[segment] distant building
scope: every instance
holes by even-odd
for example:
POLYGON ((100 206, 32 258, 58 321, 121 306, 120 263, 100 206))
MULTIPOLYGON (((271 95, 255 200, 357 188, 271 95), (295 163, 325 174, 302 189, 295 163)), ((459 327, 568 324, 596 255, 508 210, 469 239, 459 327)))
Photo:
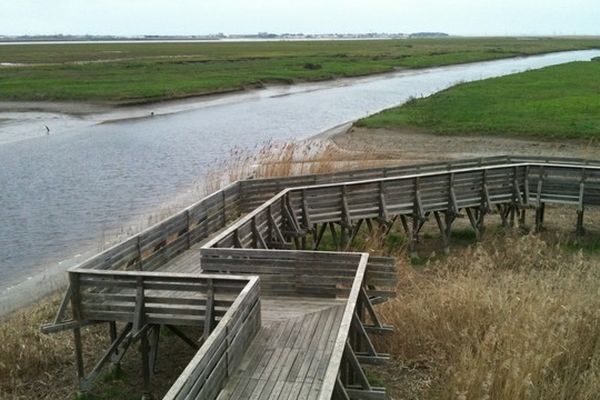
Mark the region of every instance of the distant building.
POLYGON ((446 33, 440 32, 416 32, 418 33, 413 33, 408 36, 411 38, 439 38, 448 37, 450 36, 446 33))

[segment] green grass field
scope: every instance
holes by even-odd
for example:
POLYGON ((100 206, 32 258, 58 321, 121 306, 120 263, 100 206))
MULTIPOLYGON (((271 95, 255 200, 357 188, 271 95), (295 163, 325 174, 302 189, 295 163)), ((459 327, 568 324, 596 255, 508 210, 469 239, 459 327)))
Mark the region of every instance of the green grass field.
POLYGON ((254 87, 273 82, 292 83, 298 81, 313 81, 388 72, 398 68, 419 68, 558 51, 600 47, 600 39, 584 38, 519 39, 515 38, 452 38, 438 39, 351 41, 252 42, 248 43, 171 43, 24 45, 0 46, 0 63, 18 63, 24 66, 0 68, 0 100, 67 101, 102 101, 122 103, 163 100, 254 87))
POLYGON ((574 138, 587 139, 600 138, 600 59, 589 62, 576 62, 508 76, 459 85, 427 98, 413 100, 402 106, 390 109, 358 121, 357 127, 415 129, 431 133, 452 135, 459 134, 522 136, 533 136, 553 138, 574 138))

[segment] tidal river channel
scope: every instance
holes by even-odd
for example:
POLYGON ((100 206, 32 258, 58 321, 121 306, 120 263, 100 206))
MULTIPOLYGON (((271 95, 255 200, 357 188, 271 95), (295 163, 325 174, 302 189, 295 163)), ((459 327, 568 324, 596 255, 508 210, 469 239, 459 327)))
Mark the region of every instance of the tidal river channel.
POLYGON ((112 114, 73 118, 55 113, 33 115, 12 113, 7 118, 0 107, 0 292, 18 291, 18 283, 46 276, 82 261, 85 255, 97 251, 107 232, 112 232, 133 221, 141 221, 177 196, 189 190, 217 159, 227 156, 234 146, 250 147, 271 140, 283 140, 307 138, 336 126, 402 103, 411 97, 426 96, 460 82, 476 80, 600 56, 600 50, 570 52, 420 70, 405 71, 372 77, 267 89, 209 99, 188 100, 184 105, 154 104, 139 108, 131 115, 145 118, 126 119, 128 111, 116 111, 112 114), (51 135, 40 130, 45 125, 53 125, 51 135), (98 120, 112 118, 113 122, 98 124, 98 120))

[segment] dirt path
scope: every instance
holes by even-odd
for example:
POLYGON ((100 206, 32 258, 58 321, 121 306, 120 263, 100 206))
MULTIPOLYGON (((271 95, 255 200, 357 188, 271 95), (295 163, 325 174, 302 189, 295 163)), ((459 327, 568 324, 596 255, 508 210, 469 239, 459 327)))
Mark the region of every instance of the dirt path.
POLYGON ((571 140, 520 139, 501 137, 453 136, 442 136, 408 130, 372 129, 351 127, 347 130, 330 135, 330 139, 340 148, 347 151, 365 152, 372 155, 377 154, 388 161, 393 160, 403 164, 450 159, 471 158, 475 157, 507 154, 520 155, 536 155, 589 158, 600 158, 600 143, 571 140))

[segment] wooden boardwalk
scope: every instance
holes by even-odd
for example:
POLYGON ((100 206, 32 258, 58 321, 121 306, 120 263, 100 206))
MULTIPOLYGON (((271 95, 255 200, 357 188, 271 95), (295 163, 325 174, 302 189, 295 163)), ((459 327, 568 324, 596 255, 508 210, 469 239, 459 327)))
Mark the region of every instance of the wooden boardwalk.
POLYGON ((292 177, 238 181, 212 194, 171 217, 69 270, 70 284, 53 322, 43 327, 44 333, 73 330, 79 390, 85 393, 108 365, 118 366, 125 352, 139 342, 144 388, 147 392, 158 355, 159 334, 166 327, 188 344, 195 355, 163 399, 167 400, 213 399, 354 399, 377 400, 386 398, 385 389, 371 385, 362 365, 384 362, 389 356, 377 351, 370 337, 393 331, 379 320, 374 305, 394 296, 396 285, 395 263, 391 258, 348 252, 361 230, 385 236, 394 228, 406 236, 411 251, 416 251, 422 226, 429 221, 437 225, 445 252, 449 251, 454 220, 466 216, 476 236, 480 237, 486 216, 495 212, 506 227, 522 224, 529 209, 535 212, 535 229, 543 229, 546 204, 571 205, 576 211, 575 233, 583 235, 585 208, 600 205, 600 161, 591 160, 501 156, 480 159, 292 177), (98 361, 90 368, 83 362, 82 327, 107 323, 112 341, 98 361), (178 327, 194 326, 201 330, 200 338, 187 337, 178 327), (328 237, 337 251, 323 251, 324 236, 328 237))
POLYGON ((316 399, 320 393, 329 361, 334 350, 335 342, 343 315, 345 302, 340 300, 297 299, 286 297, 262 299, 262 326, 252 345, 247 351, 237 371, 231 378, 219 396, 218 400, 249 399, 316 399))

